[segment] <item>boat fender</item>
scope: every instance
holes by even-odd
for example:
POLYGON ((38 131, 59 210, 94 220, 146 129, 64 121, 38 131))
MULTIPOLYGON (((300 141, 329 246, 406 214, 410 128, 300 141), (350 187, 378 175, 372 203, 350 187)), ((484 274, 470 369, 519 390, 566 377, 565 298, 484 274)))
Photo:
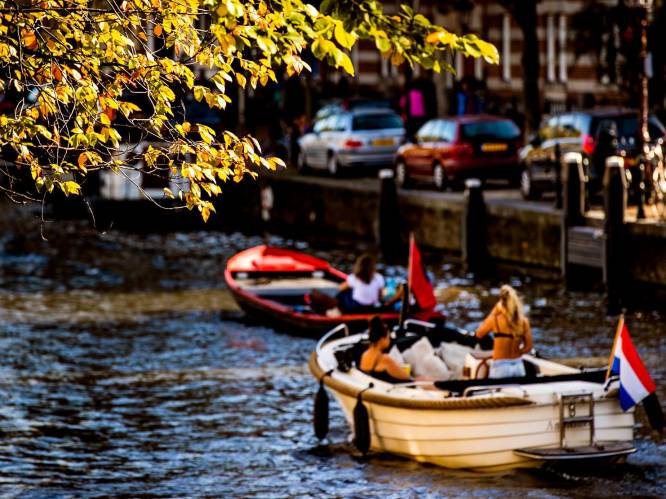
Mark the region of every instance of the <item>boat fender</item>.
POLYGON ((362 396, 365 391, 374 387, 373 383, 370 383, 368 387, 358 393, 357 400, 353 413, 354 421, 354 444, 359 451, 365 456, 369 450, 371 438, 369 424, 369 415, 366 407, 362 400, 362 396))
POLYGON ((328 432, 329 428, 329 398, 324 386, 324 378, 332 373, 334 370, 330 370, 323 374, 320 379, 320 386, 315 396, 313 414, 313 418, 314 430, 316 437, 320 440, 324 439, 328 432))
POLYGON ((644 409, 651 427, 660 434, 663 434, 664 428, 666 425, 666 420, 662 409, 656 394, 654 391, 653 393, 649 395, 642 401, 644 409))

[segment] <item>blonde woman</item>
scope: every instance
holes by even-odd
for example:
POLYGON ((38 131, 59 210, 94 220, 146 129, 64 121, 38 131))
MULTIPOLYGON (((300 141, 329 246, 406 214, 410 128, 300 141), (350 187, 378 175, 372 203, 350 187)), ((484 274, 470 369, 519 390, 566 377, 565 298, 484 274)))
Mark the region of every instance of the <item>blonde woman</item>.
POLYGON ((531 331, 529 323, 523 312, 523 305, 515 290, 511 286, 505 285, 500 288, 499 300, 491 312, 485 319, 476 331, 476 337, 481 338, 492 332, 494 333, 493 361, 489 373, 489 378, 521 377, 526 375, 521 356, 531 350, 533 345, 531 331))

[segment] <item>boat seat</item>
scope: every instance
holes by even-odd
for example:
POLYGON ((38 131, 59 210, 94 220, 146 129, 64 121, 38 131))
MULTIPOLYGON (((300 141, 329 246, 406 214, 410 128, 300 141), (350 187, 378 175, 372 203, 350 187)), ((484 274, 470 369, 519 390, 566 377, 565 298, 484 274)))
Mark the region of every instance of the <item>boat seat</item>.
POLYGON ((301 296, 311 292, 315 289, 320 292, 334 297, 338 292, 338 285, 332 281, 319 277, 295 277, 291 278, 270 279, 266 278, 248 279, 239 282, 240 287, 245 291, 261 297, 288 296, 301 296))
POLYGON ((467 379, 487 379, 489 374, 490 367, 490 363, 492 360, 492 351, 481 351, 483 350, 475 351, 474 350, 467 353, 463 370, 463 377, 467 379))

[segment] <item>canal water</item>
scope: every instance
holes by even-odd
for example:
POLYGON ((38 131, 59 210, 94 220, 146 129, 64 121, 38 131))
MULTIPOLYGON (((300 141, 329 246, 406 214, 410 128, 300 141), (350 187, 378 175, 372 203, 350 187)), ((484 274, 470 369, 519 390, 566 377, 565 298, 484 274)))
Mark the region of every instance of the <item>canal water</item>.
MULTIPOLYGON (((18 211, 0 222, 0 432, 0 497, 360 497, 523 496, 666 495, 666 444, 656 443, 645 426, 637 430, 637 451, 624 465, 580 471, 526 470, 487 475, 429 467, 383 454, 362 459, 348 443, 348 429, 339 408, 332 402, 330 439, 321 444, 312 436, 311 407, 316 386, 305 366, 315 342, 311 339, 293 337, 244 319, 225 288, 222 276, 225 260, 239 250, 262 242, 262 238, 235 233, 204 232, 138 235, 113 231, 99 233, 78 222, 49 222, 41 227, 30 211, 18 211)), ((482 283, 475 283, 444 257, 425 254, 437 281, 438 293, 452 321, 472 328, 490 308, 502 283, 511 282, 526 299, 538 349, 548 357, 608 356, 615 323, 604 316, 601 298, 597 293, 565 293, 557 282, 505 271, 482 283)), ((665 322, 661 312, 643 311, 631 313, 626 320, 633 338, 659 387, 660 398, 666 401, 665 322)), ((270 243, 306 251, 329 259, 348 271, 362 246, 350 241, 346 246, 271 237, 270 243)), ((381 267, 385 275, 403 277, 403 268, 381 267)))

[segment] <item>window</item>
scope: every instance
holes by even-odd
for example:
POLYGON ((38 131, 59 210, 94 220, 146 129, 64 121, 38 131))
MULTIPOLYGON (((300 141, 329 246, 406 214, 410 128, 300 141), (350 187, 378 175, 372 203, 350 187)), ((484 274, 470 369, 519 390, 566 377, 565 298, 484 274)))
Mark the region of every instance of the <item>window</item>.
POLYGON ((450 121, 442 121, 439 131, 440 140, 444 142, 453 142, 455 137, 456 122, 450 121))
POLYGON ((567 82, 567 49, 566 45, 567 35, 567 21, 565 15, 560 15, 559 18, 559 78, 560 82, 567 82))
POLYGON ((347 124, 347 115, 343 114, 338 114, 340 115, 335 115, 331 117, 333 121, 331 125, 331 131, 345 131, 347 124))
POLYGON ((479 139, 485 140, 490 139, 509 140, 518 138, 520 135, 520 131, 516 125, 510 121, 490 121, 486 122, 470 123, 462 125, 461 130, 461 138, 470 140, 479 139))
POLYGON ((502 28, 502 68, 502 78, 507 81, 511 79, 511 22, 509 14, 504 14, 502 28))
POLYGON ((575 126, 576 130, 578 130, 580 134, 589 134, 589 130, 591 121, 591 116, 581 113, 577 113, 575 117, 575 126))
POLYGON ((416 137, 418 142, 427 142, 431 141, 435 130, 437 121, 436 120, 432 120, 425 123, 418 131, 416 137))
POLYGON ((326 127, 328 126, 328 122, 331 118, 325 118, 325 119, 318 121, 314 126, 313 130, 315 133, 319 133, 325 131, 326 127))
POLYGON ((557 136, 558 116, 555 117, 551 117, 546 123, 544 127, 540 130, 539 135, 542 141, 553 139, 557 136))
POLYGON ((555 24, 553 15, 548 15, 547 18, 547 80, 550 82, 555 81, 555 41, 556 43, 555 34, 555 24))
POLYGON ((402 120, 397 114, 392 113, 378 114, 367 114, 357 115, 353 117, 352 130, 370 130, 393 129, 404 128, 402 120))
MULTIPOLYGON (((617 134, 617 139, 629 142, 636 139, 638 135, 638 116, 634 115, 622 115, 618 116, 611 116, 604 118, 599 118, 595 119, 592 125, 594 129, 595 136, 597 136, 602 128, 614 128, 617 134)), ((650 116, 648 122, 648 131, 652 141, 664 136, 664 128, 660 121, 655 116, 650 116)))
POLYGON ((579 135, 576 131, 575 126, 575 116, 571 114, 565 114, 560 117, 558 124, 557 131, 557 137, 575 137, 579 135))

